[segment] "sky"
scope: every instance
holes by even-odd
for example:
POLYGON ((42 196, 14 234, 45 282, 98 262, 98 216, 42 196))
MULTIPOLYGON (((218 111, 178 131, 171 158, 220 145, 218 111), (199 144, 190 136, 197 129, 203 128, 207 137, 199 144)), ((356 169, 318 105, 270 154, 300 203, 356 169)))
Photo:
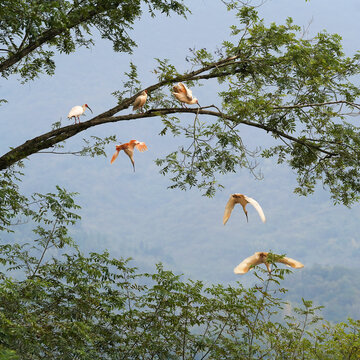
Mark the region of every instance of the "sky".
MULTIPOLYGON (((49 192, 54 190, 56 184, 78 193, 77 200, 81 207, 82 220, 71 232, 84 251, 101 251, 108 249, 114 257, 134 257, 134 265, 146 270, 154 268, 154 264, 160 261, 176 272, 206 281, 231 283, 240 278, 233 274, 233 269, 240 261, 258 251, 272 251, 288 255, 304 263, 306 267, 318 264, 328 265, 339 264, 360 270, 359 264, 348 261, 349 256, 360 256, 359 222, 360 210, 358 203, 350 209, 340 205, 333 206, 328 192, 319 186, 314 195, 304 198, 291 193, 296 184, 294 173, 288 167, 277 165, 274 160, 260 160, 264 180, 257 181, 245 170, 221 177, 225 190, 218 192, 213 199, 204 198, 196 188, 186 192, 166 189, 170 181, 158 173, 154 160, 167 154, 181 144, 181 139, 159 136, 162 126, 160 119, 155 118, 123 123, 109 124, 89 130, 66 143, 66 149, 78 151, 83 137, 116 135, 123 143, 133 138, 147 143, 149 150, 144 153, 135 152, 136 170, 135 175, 127 157, 122 153, 112 166, 109 160, 114 151, 114 144, 107 147, 108 158, 83 158, 65 155, 34 154, 26 161, 25 178, 22 186, 26 192, 49 192), (268 222, 263 225, 254 209, 249 207, 249 222, 247 223, 240 207, 235 209, 227 225, 222 225, 223 210, 230 194, 236 192, 244 193, 256 199, 262 205, 268 222)), ((186 1, 192 12, 186 19, 174 16, 167 18, 160 14, 154 20, 146 13, 135 25, 131 34, 138 46, 131 55, 113 52, 110 43, 97 37, 95 46, 91 49, 80 49, 72 55, 59 54, 56 58, 56 74, 51 77, 44 75, 35 81, 23 85, 15 78, 0 82, 0 98, 6 98, 8 103, 0 107, 1 115, 0 152, 5 153, 8 149, 49 130, 52 123, 62 120, 64 126, 68 124, 67 114, 72 106, 87 103, 96 115, 114 106, 116 101, 111 92, 121 89, 130 60, 137 64, 143 88, 157 82, 152 71, 156 63, 155 58, 166 58, 181 70, 186 70, 188 65, 185 59, 191 48, 215 50, 229 35, 229 26, 236 21, 234 15, 228 12, 221 1, 186 1)), ((265 22, 283 23, 289 15, 310 37, 322 30, 342 35, 345 52, 351 56, 359 47, 358 35, 360 26, 358 22, 360 7, 357 1, 348 0, 340 9, 340 1, 269 0, 258 9, 265 22)), ((216 86, 205 86, 191 89, 202 105, 219 104, 216 86)), ((244 141, 252 146, 260 146, 269 140, 259 131, 243 128, 244 141)), ((241 281, 248 282, 250 277, 241 277, 241 281)), ((91 118, 89 112, 82 122, 91 118)))

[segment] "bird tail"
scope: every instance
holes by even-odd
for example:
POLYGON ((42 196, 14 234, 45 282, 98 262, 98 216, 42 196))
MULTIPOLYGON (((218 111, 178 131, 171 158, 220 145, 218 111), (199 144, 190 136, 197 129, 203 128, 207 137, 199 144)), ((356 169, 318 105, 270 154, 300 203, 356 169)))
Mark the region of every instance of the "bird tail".
POLYGON ((112 164, 116 159, 117 158, 119 154, 119 150, 117 150, 113 155, 110 163, 112 164))

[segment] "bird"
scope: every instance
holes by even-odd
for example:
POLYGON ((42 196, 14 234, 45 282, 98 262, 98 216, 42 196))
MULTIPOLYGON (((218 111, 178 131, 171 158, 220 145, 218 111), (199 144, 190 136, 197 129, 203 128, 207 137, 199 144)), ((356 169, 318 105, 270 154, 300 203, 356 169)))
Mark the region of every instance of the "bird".
MULTIPOLYGON (((268 252, 255 252, 255 254, 249 257, 242 261, 239 265, 234 268, 234 274, 244 274, 248 272, 251 266, 255 266, 264 263, 268 269, 269 273, 271 272, 270 265, 267 261, 268 252)), ((290 267, 298 269, 305 266, 300 262, 291 258, 285 257, 281 257, 279 258, 275 258, 273 261, 283 263, 290 267)))
POLYGON ((247 215, 246 205, 249 203, 254 206, 258 213, 263 223, 267 222, 263 211, 261 207, 257 201, 245 195, 237 193, 234 194, 231 194, 229 199, 226 205, 225 210, 223 217, 223 224, 225 225, 227 222, 235 205, 235 204, 240 203, 246 216, 248 222, 248 213, 247 215))
POLYGON ((147 90, 143 90, 140 95, 137 97, 136 98, 133 104, 133 110, 137 110, 140 109, 142 113, 142 111, 147 99, 147 90))
POLYGON ((189 104, 193 104, 197 103, 200 108, 200 105, 197 98, 193 98, 192 91, 185 86, 182 82, 177 83, 179 84, 173 86, 173 95, 177 98, 175 99, 180 100, 182 107, 184 103, 189 104))
POLYGON ((80 115, 83 115, 87 107, 92 113, 93 113, 90 107, 86 104, 85 104, 81 106, 74 106, 70 111, 67 117, 70 119, 74 117, 75 119, 75 125, 76 123, 76 119, 80 122, 80 115))
POLYGON ((148 149, 145 143, 144 142, 140 142, 136 140, 130 140, 130 142, 118 145, 116 145, 116 150, 112 157, 111 161, 111 165, 113 163, 119 154, 119 153, 122 149, 129 157, 132 163, 134 171, 135 173, 135 163, 133 158, 134 148, 135 147, 141 152, 145 151, 148 149))

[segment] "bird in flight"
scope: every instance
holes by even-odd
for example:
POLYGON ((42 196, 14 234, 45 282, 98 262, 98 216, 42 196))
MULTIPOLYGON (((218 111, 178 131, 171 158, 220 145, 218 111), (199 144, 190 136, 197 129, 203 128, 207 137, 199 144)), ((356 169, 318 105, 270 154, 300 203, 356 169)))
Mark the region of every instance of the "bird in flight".
POLYGON ((120 151, 122 150, 127 154, 130 159, 133 166, 134 171, 135 173, 135 164, 133 156, 135 147, 141 152, 145 151, 148 149, 145 143, 144 142, 140 142, 136 140, 130 140, 130 142, 119 145, 116 145, 116 150, 112 157, 111 162, 111 164, 115 161, 118 156, 120 151))
MULTIPOLYGON (((271 272, 270 265, 267 261, 268 253, 269 252, 256 252, 255 254, 249 257, 242 261, 239 265, 234 268, 234 273, 237 274, 244 274, 248 272, 251 266, 255 266, 264 263, 268 269, 269 273, 271 272)), ((279 262, 285 264, 290 267, 298 269, 304 267, 304 265, 300 262, 291 258, 286 257, 282 257, 274 260, 275 262, 279 262)))
POLYGON ((185 86, 182 82, 177 83, 179 84, 173 86, 173 94, 176 98, 179 102, 180 100, 182 107, 184 103, 189 104, 193 104, 197 103, 200 108, 200 105, 197 98, 193 98, 192 91, 185 86))
POLYGON ((80 115, 83 115, 87 107, 92 113, 93 113, 90 107, 86 104, 85 104, 81 106, 74 106, 70 111, 67 117, 70 119, 73 118, 75 118, 75 125, 77 119, 80 124, 80 115))
POLYGON ((226 205, 224 214, 223 219, 224 226, 227 222, 235 205, 235 204, 239 203, 242 207, 248 222, 248 216, 246 208, 246 206, 249 202, 256 209, 261 219, 265 224, 266 220, 263 210, 257 201, 245 195, 237 193, 233 194, 231 194, 229 199, 226 205))
POLYGON ((141 112, 143 112, 143 106, 145 105, 147 98, 147 90, 144 90, 135 100, 133 104, 133 109, 134 111, 140 109, 141 112))

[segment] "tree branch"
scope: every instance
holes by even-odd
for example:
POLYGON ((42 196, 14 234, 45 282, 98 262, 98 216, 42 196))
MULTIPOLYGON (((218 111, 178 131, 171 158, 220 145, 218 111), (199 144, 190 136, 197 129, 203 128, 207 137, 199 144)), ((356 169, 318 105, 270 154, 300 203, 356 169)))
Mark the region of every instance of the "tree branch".
MULTIPOLYGON (((0 63, 0 72, 4 71, 21 60, 35 50, 40 47, 45 43, 48 42, 66 31, 75 27, 82 23, 87 22, 95 16, 109 10, 113 9, 117 7, 121 1, 116 1, 116 2, 105 8, 100 11, 97 9, 86 11, 81 10, 78 17, 73 16, 72 21, 68 26, 59 27, 59 28, 45 30, 35 41, 30 43, 22 49, 19 46, 19 51, 11 56, 7 59, 0 63)), ((23 41, 21 45, 23 47, 23 41)), ((24 41, 26 37, 25 34, 24 41)))
POLYGON ((299 104, 284 106, 275 106, 274 109, 292 109, 308 107, 317 107, 326 105, 343 104, 344 104, 360 109, 360 105, 348 101, 342 100, 338 100, 340 101, 334 101, 319 103, 299 104))
MULTIPOLYGON (((218 111, 207 110, 206 108, 166 108, 152 109, 144 113, 129 114, 118 116, 111 116, 115 111, 119 111, 124 108, 128 104, 130 105, 138 94, 126 100, 120 105, 101 114, 88 121, 79 124, 75 124, 56 129, 27 141, 23 144, 11 150, 0 158, 0 170, 3 170, 14 164, 14 163, 42 150, 49 148, 56 144, 74 136, 79 133, 95 126, 107 123, 135 120, 145 118, 150 118, 165 115, 179 113, 202 114, 221 118, 229 120, 237 124, 242 124, 262 129, 302 145, 307 146, 330 156, 337 156, 338 154, 324 149, 319 145, 312 144, 303 139, 299 139, 284 132, 266 125, 246 120, 240 120, 234 116, 227 115, 218 111)), ((154 88, 154 86, 148 88, 154 88)))

